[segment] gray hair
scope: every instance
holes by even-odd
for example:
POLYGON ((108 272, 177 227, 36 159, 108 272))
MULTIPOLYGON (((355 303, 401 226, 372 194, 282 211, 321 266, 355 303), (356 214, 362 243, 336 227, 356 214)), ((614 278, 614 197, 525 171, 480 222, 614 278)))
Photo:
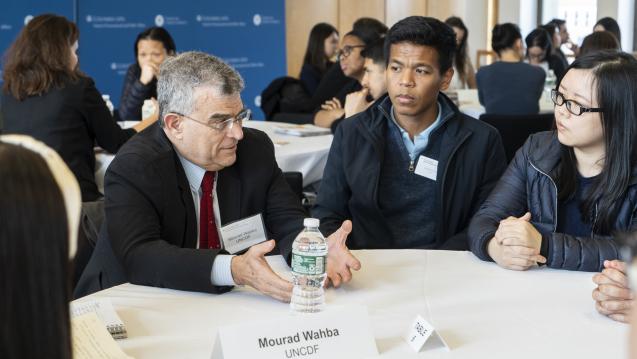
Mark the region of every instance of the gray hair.
POLYGON ((157 90, 160 113, 159 122, 164 127, 163 119, 165 115, 171 112, 176 112, 184 115, 192 113, 195 109, 195 101, 194 94, 196 89, 200 87, 214 87, 222 96, 239 94, 244 89, 244 82, 239 73, 219 58, 202 52, 189 51, 167 59, 161 64, 157 85, 157 90))

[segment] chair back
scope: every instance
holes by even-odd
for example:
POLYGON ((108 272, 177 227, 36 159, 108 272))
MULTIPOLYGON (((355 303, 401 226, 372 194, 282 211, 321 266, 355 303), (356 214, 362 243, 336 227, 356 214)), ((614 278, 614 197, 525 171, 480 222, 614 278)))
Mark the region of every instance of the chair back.
POLYGON ((513 158, 517 150, 523 145, 529 136, 534 133, 551 130, 554 123, 554 116, 551 112, 547 114, 519 115, 508 115, 484 114, 480 116, 480 120, 485 122, 496 128, 499 132, 501 136, 507 160, 509 163, 513 158))

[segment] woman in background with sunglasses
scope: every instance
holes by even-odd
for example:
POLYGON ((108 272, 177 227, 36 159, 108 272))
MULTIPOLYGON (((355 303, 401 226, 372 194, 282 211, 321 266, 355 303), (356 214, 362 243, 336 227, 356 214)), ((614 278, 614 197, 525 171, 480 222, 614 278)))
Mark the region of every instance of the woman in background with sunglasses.
POLYGON ((637 218, 633 215, 637 208, 637 128, 637 61, 629 54, 618 52, 599 52, 578 58, 567 70, 565 75, 552 94, 555 110, 556 130, 532 135, 518 152, 499 182, 473 219, 468 230, 470 248, 475 255, 486 261, 493 261, 506 269, 525 270, 538 264, 559 269, 586 271, 602 271, 605 261, 619 258, 615 232, 637 229, 637 218))

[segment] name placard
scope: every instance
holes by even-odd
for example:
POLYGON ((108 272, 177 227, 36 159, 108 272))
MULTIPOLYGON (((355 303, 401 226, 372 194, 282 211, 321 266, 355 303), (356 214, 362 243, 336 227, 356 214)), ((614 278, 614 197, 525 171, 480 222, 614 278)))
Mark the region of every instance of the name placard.
POLYGON ((421 352, 425 346, 425 343, 429 342, 431 347, 444 347, 448 352, 450 348, 444 339, 438 334, 433 326, 421 316, 417 315, 410 327, 407 334, 404 339, 415 352, 421 352))
POLYGON ((345 358, 360 359, 373 357, 378 355, 367 310, 364 306, 344 306, 342 307, 330 307, 325 312, 309 315, 296 315, 292 314, 270 321, 243 324, 221 327, 218 332, 213 349, 212 359, 234 359, 253 358, 280 359, 303 358, 319 359, 324 358, 345 358))

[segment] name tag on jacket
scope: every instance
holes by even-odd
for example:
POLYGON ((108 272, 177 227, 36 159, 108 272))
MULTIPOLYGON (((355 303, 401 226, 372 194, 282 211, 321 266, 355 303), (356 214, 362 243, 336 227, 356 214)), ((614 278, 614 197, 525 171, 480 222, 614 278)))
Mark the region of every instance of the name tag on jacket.
POLYGON ((437 175, 438 161, 425 156, 421 155, 418 160, 416 168, 415 173, 421 176, 425 177, 434 181, 436 181, 437 175))
POLYGON ((249 217, 233 222, 221 227, 220 232, 224 244, 224 248, 231 254, 239 252, 256 244, 266 241, 266 233, 261 213, 253 216, 249 217))

